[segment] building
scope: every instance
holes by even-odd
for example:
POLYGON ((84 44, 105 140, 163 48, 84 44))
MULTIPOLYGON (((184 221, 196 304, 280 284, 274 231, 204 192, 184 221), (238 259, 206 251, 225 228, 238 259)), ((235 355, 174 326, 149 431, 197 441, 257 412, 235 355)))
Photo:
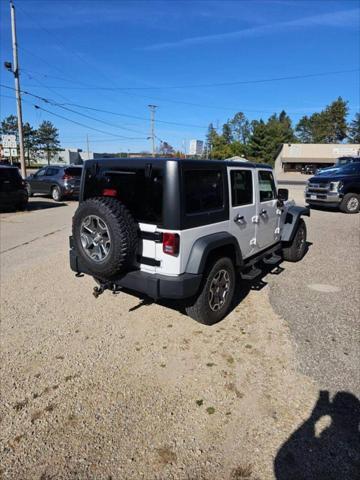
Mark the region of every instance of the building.
POLYGON ((200 140, 192 139, 194 140, 190 140, 189 153, 190 156, 201 155, 202 155, 203 151, 204 142, 200 140))
POLYGON ((340 156, 355 156, 360 155, 360 144, 283 144, 277 156, 275 163, 275 170, 278 172, 301 171, 301 168, 307 165, 315 165, 321 167, 332 166, 340 156))

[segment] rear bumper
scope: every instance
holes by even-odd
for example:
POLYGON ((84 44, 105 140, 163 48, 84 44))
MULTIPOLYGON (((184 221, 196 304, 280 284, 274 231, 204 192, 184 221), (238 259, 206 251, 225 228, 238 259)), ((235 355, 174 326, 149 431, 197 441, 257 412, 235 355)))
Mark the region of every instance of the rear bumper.
MULTIPOLYGON (((173 299, 183 299, 191 297, 196 294, 200 286, 202 274, 191 274, 185 273, 174 277, 163 275, 150 273, 138 270, 133 270, 113 279, 109 283, 118 287, 135 291, 139 293, 144 294, 154 299, 166 298, 173 299)), ((77 273, 83 273, 92 275, 81 263, 81 259, 76 254, 75 250, 71 247, 70 252, 70 265, 72 270, 77 273)), ((104 284, 108 281, 104 279, 104 284)))

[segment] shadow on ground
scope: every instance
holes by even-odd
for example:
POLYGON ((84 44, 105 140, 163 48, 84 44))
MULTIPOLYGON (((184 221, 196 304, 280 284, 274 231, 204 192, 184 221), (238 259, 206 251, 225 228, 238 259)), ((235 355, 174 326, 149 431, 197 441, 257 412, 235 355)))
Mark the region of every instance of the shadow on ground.
MULTIPOLYGON (((260 291, 269 284, 264 279, 268 274, 277 275, 281 274, 284 270, 280 263, 278 266, 270 266, 263 264, 262 267, 262 273, 256 280, 250 281, 242 280, 238 275, 233 301, 228 315, 243 301, 252 290, 260 291)), ((140 302, 129 310, 134 311, 140 308, 152 305, 153 303, 157 303, 163 306, 177 311, 185 315, 186 315, 186 307, 189 303, 189 300, 182 300, 160 299, 156 301, 137 292, 130 291, 126 290, 126 293, 128 293, 139 298, 140 302)))
POLYGON ((25 212, 29 212, 39 210, 55 208, 60 207, 66 206, 69 204, 62 202, 53 202, 49 200, 39 199, 35 199, 28 203, 25 209, 19 210, 13 206, 2 206, 0 209, 0 213, 8 213, 25 212))
POLYGON ((360 435, 359 431, 360 415, 360 403, 356 396, 348 392, 338 392, 330 402, 329 391, 320 391, 318 400, 310 416, 289 438, 279 449, 274 462, 274 469, 276 480, 360 480, 360 435))

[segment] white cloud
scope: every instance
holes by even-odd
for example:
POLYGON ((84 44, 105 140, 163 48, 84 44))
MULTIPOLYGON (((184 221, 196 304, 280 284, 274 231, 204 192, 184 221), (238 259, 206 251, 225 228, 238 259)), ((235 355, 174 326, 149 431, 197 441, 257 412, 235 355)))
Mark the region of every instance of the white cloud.
POLYGON ((292 20, 257 26, 243 29, 231 32, 201 36, 191 37, 185 38, 180 40, 149 45, 143 48, 143 50, 157 50, 183 47, 208 43, 214 43, 222 41, 231 40, 242 38, 258 36, 264 36, 275 33, 297 28, 328 27, 348 27, 359 26, 359 19, 360 9, 349 9, 322 14, 304 17, 292 20))

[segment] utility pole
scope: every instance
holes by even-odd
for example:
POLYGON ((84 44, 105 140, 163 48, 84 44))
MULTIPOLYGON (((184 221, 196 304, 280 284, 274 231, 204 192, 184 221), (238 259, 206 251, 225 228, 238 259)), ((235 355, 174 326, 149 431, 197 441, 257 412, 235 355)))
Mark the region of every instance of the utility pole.
POLYGON ((20 157, 21 169, 21 173, 24 179, 26 176, 26 169, 24 151, 23 125, 22 116, 21 94, 20 87, 18 54, 17 47, 16 23, 15 18, 15 7, 12 1, 10 1, 11 20, 12 34, 13 63, 12 71, 14 75, 17 106, 18 131, 19 141, 20 157))
POLYGON ((151 138, 152 142, 152 156, 155 157, 155 111, 157 107, 156 105, 149 104, 148 106, 150 109, 151 119, 151 133, 149 138, 151 138))

